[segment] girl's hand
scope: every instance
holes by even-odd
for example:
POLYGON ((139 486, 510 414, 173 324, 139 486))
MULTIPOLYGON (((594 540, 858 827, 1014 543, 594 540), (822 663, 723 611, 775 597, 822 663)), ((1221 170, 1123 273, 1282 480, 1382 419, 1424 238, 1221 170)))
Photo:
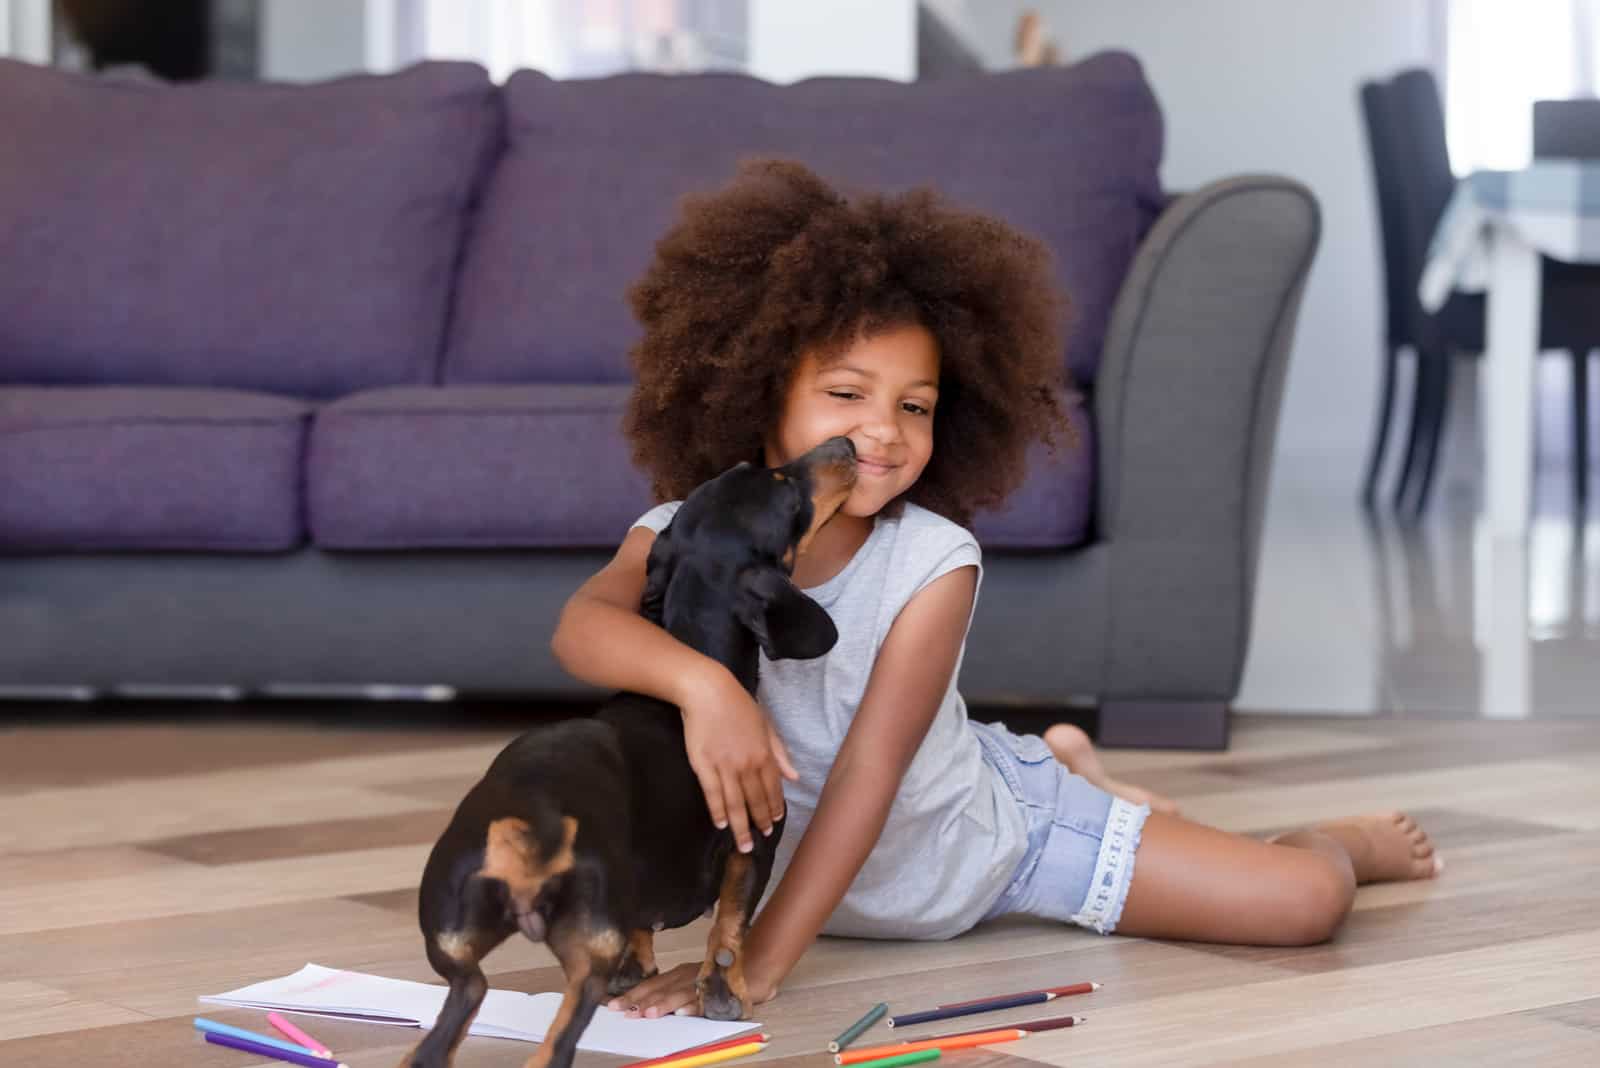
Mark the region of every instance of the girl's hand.
MULTIPOLYGON (((608 1003, 608 1008, 626 1012, 629 1017, 658 1018, 686 1008, 690 1013, 698 1011, 697 979, 701 966, 699 962, 684 963, 644 981, 626 994, 608 1003)), ((747 1009, 770 1000, 776 995, 775 985, 764 982, 747 972, 746 979, 750 1002, 747 1009)))
POLYGON ((793 780, 798 778, 784 746, 765 713, 729 670, 711 661, 711 668, 688 681, 678 703, 684 718, 687 757, 701 784, 713 823, 719 828, 730 827, 740 851, 749 852, 753 847, 751 823, 768 835, 775 820, 783 818, 784 806, 780 775, 793 780))

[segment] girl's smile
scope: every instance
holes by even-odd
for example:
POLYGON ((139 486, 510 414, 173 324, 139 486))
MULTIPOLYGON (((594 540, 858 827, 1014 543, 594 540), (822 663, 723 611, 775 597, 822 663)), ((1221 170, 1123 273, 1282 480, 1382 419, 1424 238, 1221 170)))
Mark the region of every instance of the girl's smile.
POLYGON ((848 436, 857 451, 858 482, 840 515, 866 521, 916 483, 932 456, 934 410, 938 397, 939 356, 934 336, 920 323, 894 326, 856 340, 844 350, 828 357, 806 354, 799 363, 786 390, 776 430, 768 439, 765 456, 768 467, 786 463, 833 436, 848 436))

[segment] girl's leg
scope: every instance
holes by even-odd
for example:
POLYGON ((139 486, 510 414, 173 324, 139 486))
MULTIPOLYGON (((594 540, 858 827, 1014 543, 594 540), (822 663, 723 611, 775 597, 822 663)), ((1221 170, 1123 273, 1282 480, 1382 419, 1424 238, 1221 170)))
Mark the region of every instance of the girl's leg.
POLYGON ((1263 841, 1229 833, 1166 814, 1152 813, 1143 828, 1130 887, 1116 932, 1122 935, 1255 945, 1308 945, 1329 939, 1349 912, 1357 885, 1373 882, 1429 878, 1443 867, 1426 835, 1407 815, 1393 812, 1328 823, 1263 841))
POLYGON ((1109 793, 1137 804, 1148 804, 1154 812, 1176 815, 1179 808, 1171 799, 1136 785, 1111 778, 1107 773, 1087 734, 1074 725, 1062 723, 1051 726, 1042 736, 1058 761, 1071 771, 1109 793))

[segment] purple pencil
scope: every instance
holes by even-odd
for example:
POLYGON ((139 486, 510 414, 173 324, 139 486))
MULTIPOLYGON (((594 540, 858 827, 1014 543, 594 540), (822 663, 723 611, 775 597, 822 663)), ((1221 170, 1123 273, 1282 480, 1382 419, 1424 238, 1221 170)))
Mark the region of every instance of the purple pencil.
POLYGON ((228 1035, 211 1032, 204 1032, 206 1042, 220 1045, 261 1056, 313 1068, 349 1068, 341 1063, 336 1064, 327 1058, 313 1055, 303 1055, 228 1035))

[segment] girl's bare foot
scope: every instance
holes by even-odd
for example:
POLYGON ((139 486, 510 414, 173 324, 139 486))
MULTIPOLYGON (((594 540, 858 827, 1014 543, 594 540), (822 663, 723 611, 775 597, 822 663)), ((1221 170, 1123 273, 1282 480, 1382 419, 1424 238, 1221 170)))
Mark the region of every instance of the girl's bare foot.
POLYGON ((1171 799, 1138 786, 1111 778, 1107 773, 1088 736, 1079 728, 1070 724, 1057 724, 1044 732, 1043 738, 1058 760, 1071 771, 1111 794, 1137 804, 1148 804, 1153 811, 1174 815, 1179 814, 1178 806, 1171 799))
POLYGON ((1358 884, 1433 878, 1444 868, 1442 858, 1437 855, 1429 838, 1410 816, 1399 812, 1385 812, 1317 825, 1314 829, 1338 840, 1350 855, 1358 884))

